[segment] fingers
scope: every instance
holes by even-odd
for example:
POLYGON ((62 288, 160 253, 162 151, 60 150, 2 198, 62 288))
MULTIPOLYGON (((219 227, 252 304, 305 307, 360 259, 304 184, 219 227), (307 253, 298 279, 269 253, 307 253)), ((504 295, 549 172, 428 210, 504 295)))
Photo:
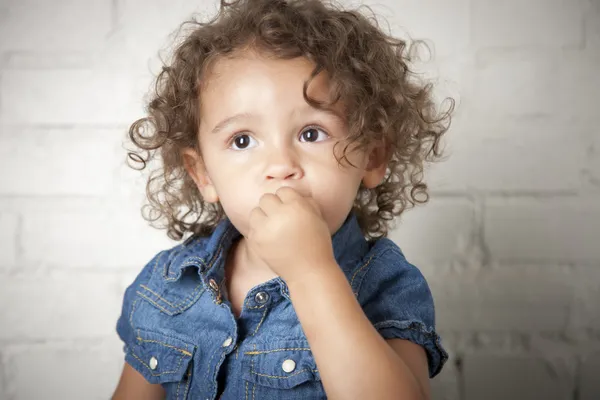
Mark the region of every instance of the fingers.
POLYGON ((250 213, 249 219, 249 223, 250 231, 248 236, 252 236, 251 235, 253 228, 253 227, 260 226, 264 223, 264 220, 268 217, 260 207, 255 207, 250 213))
POLYGON ((276 195, 271 193, 266 193, 260 198, 258 206, 263 212, 264 214, 268 215, 270 211, 275 209, 282 204, 282 200, 276 195))
POLYGON ((290 187, 280 187, 276 192, 276 194, 281 201, 283 203, 287 203, 304 198, 299 192, 294 189, 290 187))

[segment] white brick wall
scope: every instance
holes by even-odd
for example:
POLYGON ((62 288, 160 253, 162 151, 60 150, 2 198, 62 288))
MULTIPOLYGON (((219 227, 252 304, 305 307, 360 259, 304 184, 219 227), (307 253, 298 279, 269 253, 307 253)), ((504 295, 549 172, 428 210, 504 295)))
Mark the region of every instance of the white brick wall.
MULTIPOLYGON (((432 203, 407 213, 391 236, 427 277, 435 297, 438 327, 452 358, 443 373, 432 382, 436 400, 515 399, 599 399, 600 305, 600 126, 597 121, 600 90, 600 3, 596 0, 429 0, 385 0, 367 2, 388 19, 394 33, 432 40, 437 56, 434 64, 419 66, 430 76, 439 77, 438 96, 451 95, 459 101, 454 123, 446 139, 448 161, 429 168, 432 203)), ((113 390, 122 365, 121 345, 114 331, 123 290, 146 260, 172 242, 141 219, 139 209, 144 189, 143 176, 125 167, 122 143, 128 123, 142 115, 143 96, 159 66, 157 51, 169 43, 168 35, 192 12, 211 13, 217 2, 212 0, 76 0, 0 0, 0 400, 107 398, 113 390)))

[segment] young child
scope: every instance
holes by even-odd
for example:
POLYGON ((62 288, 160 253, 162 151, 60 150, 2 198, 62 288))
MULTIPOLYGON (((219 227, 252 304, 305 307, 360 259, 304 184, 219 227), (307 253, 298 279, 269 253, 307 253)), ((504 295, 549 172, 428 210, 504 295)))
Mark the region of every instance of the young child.
POLYGON ((212 22, 194 24, 157 78, 156 92, 148 105, 149 116, 133 123, 129 136, 140 152, 129 154, 145 166, 151 155, 160 156, 161 168, 149 179, 147 192, 153 213, 147 219, 165 221, 169 237, 178 240, 190 234, 181 244, 155 255, 126 290, 117 332, 125 344, 126 363, 113 399, 351 399, 429 399, 429 378, 438 374, 448 357, 435 330, 434 302, 422 273, 407 261, 398 246, 385 237, 392 220, 410 206, 427 201, 427 189, 422 180, 423 162, 437 159, 440 138, 447 129, 451 110, 437 115, 428 84, 420 84, 408 68, 410 46, 381 32, 371 20, 357 11, 345 11, 317 0, 244 0, 223 4, 212 22))

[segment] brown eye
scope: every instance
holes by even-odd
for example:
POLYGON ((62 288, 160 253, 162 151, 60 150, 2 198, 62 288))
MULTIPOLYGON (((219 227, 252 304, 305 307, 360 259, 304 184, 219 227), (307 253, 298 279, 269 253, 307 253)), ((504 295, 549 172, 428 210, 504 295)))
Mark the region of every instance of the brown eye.
POLYGON ((306 129, 301 133, 300 137, 301 141, 306 142, 316 142, 324 140, 328 138, 329 136, 322 130, 318 128, 313 127, 309 127, 311 128, 306 129))
POLYGON ((248 148, 251 147, 253 139, 250 136, 246 134, 241 134, 234 137, 234 138, 231 144, 231 147, 236 150, 243 150, 248 148))
POLYGON ((249 139, 247 135, 241 135, 237 137, 236 137, 234 141, 235 145, 239 148, 245 148, 247 147, 249 143, 249 139))

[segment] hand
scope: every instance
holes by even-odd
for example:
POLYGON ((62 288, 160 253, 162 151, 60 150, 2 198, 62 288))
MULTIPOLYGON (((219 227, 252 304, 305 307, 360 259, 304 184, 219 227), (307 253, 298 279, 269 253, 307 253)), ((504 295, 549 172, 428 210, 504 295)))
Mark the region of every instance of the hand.
POLYGON ((269 193, 262 196, 258 207, 252 210, 249 221, 249 231, 247 239, 250 247, 275 273, 285 280, 291 280, 328 266, 335 262, 329 229, 321 214, 318 206, 312 198, 303 197, 295 190, 289 187, 282 187, 273 194, 269 193))

